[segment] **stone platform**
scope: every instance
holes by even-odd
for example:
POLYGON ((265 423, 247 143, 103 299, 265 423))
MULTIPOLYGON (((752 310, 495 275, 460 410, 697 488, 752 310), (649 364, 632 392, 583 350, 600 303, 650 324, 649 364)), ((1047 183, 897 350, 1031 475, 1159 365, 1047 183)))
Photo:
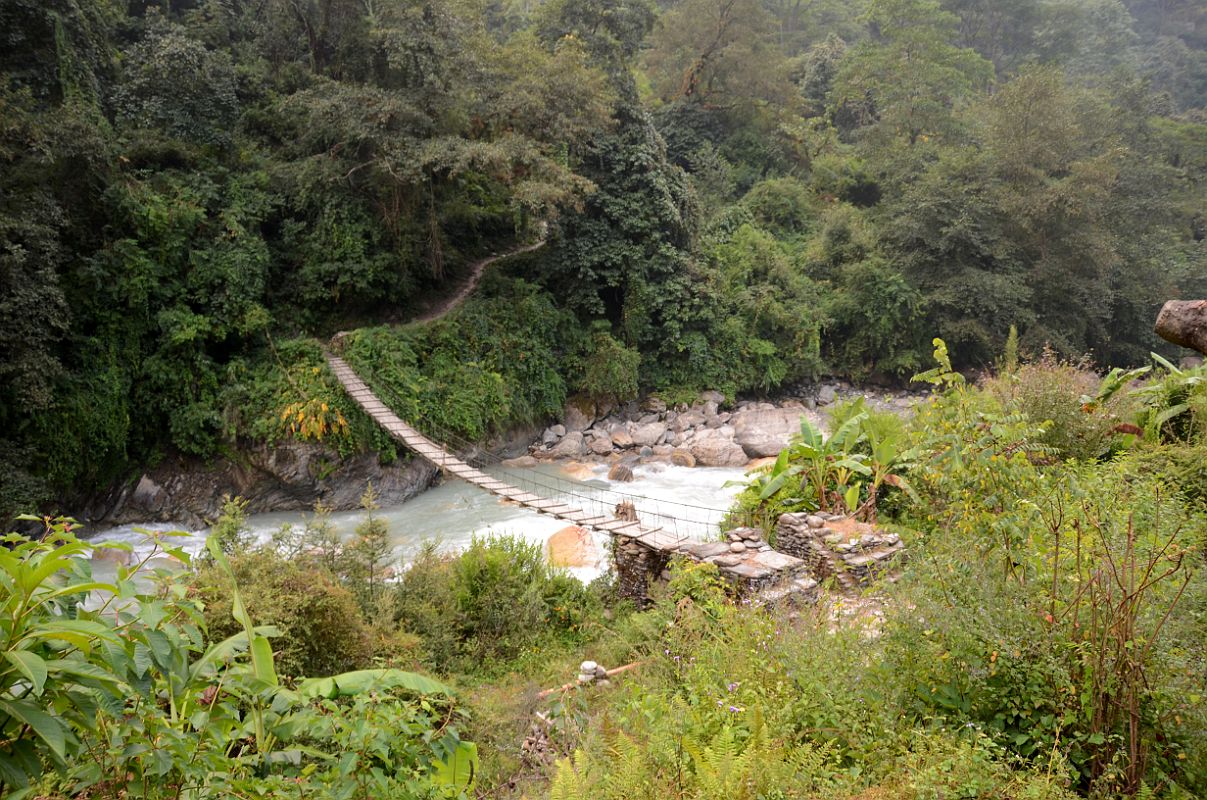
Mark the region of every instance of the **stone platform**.
POLYGON ((846 590, 868 585, 879 577, 888 574, 893 563, 902 561, 904 547, 898 535, 882 531, 874 526, 836 515, 815 513, 782 514, 777 523, 775 539, 777 550, 797 557, 807 562, 811 575, 819 581, 832 576, 846 590))
POLYGON ((816 600, 818 584, 810 575, 806 560, 774 550, 763 540, 759 531, 751 528, 740 528, 728 532, 726 541, 651 542, 648 537, 629 536, 619 531, 613 535, 614 557, 620 595, 644 604, 649 599, 651 586, 670 577, 669 568, 671 560, 676 556, 715 565, 721 577, 730 584, 736 595, 756 603, 767 603, 791 600, 810 602, 816 600))

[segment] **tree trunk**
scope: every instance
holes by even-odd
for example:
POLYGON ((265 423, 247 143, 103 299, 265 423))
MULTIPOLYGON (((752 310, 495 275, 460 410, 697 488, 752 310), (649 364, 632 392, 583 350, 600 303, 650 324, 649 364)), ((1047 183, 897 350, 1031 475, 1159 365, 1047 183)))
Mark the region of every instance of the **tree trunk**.
POLYGON ((1161 337, 1171 342, 1207 355, 1207 300, 1190 300, 1182 301, 1174 300, 1165 303, 1156 319, 1155 332, 1161 337))

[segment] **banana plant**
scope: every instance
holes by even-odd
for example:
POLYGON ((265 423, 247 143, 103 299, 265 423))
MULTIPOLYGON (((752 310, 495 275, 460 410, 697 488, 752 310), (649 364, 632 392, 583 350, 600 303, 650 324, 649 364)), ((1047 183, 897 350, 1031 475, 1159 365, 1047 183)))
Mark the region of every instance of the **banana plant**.
POLYGON ((867 418, 866 412, 861 412, 844 421, 827 439, 807 418, 801 417, 800 429, 789 449, 789 459, 800 465, 803 476, 802 487, 815 495, 818 509, 825 511, 836 510, 834 498, 843 504, 851 481, 857 476, 870 477, 873 473, 867 462, 867 456, 852 449, 864 440, 863 423, 867 418))
MULTIPOLYGON (((866 499, 856 512, 873 524, 877 519, 877 504, 881 488, 886 484, 902 490, 914 501, 919 501, 918 495, 903 475, 915 462, 920 452, 915 448, 903 447, 903 436, 900 432, 882 430, 866 424, 862 430, 871 454, 867 461, 870 473, 866 499)), ((848 504, 853 509, 857 508, 848 504)))
POLYGON ((759 467, 750 473, 748 480, 728 481, 724 486, 739 485, 755 495, 754 509, 742 520, 743 524, 755 525, 768 532, 775 517, 787 510, 798 510, 802 507, 812 509, 813 505, 800 500, 792 501, 772 501, 784 488, 793 484, 795 478, 802 472, 802 467, 789 461, 790 452, 786 449, 781 451, 772 465, 759 467), (797 508, 785 508, 786 504, 797 508))
POLYGON ((1163 376, 1147 384, 1133 393, 1145 405, 1138 418, 1144 438, 1152 441, 1167 440, 1189 440, 1201 433, 1202 418, 1207 410, 1207 369, 1199 368, 1182 370, 1156 353, 1150 353, 1151 357, 1166 372, 1163 376))

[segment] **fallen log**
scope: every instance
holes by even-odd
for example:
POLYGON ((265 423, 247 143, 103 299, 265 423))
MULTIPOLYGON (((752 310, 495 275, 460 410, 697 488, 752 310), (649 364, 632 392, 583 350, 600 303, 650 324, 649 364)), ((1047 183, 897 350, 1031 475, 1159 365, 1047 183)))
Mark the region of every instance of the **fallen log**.
POLYGON ((1167 341, 1199 352, 1207 355, 1207 300, 1172 300, 1165 303, 1158 315, 1154 329, 1157 334, 1167 341))
MULTIPOLYGON (((537 694, 538 699, 542 699, 550 695, 568 691, 579 686, 578 682, 574 681, 561 686, 543 690, 537 694)), ((614 676, 635 668, 641 666, 644 662, 640 661, 624 665, 607 671, 605 676, 609 679, 614 676)))

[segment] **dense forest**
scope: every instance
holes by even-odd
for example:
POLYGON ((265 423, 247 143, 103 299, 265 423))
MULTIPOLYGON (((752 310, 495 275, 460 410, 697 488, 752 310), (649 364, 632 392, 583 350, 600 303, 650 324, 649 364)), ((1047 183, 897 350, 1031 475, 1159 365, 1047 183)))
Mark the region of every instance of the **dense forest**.
POLYGON ((469 436, 550 415, 575 391, 767 393, 823 373, 876 381, 906 377, 925 363, 933 335, 947 340, 958 368, 987 365, 1016 325, 1023 351, 1091 356, 1100 365, 1140 364, 1155 346, 1150 323, 1161 300, 1207 290, 1203 183, 1207 169, 1207 8, 1193 0, 682 0, 551 0, 547 3, 376 0, 4 0, 0 5, 0 368, 1 492, 7 512, 103 487, 168 450, 208 458, 243 443, 287 435, 281 411, 302 409, 302 433, 333 430, 343 447, 373 447, 372 438, 325 417, 316 339, 340 329, 407 319, 454 288, 474 258, 547 236, 548 244, 490 279, 460 322, 376 337, 420 398, 419 417, 475 400, 448 424, 469 436))

